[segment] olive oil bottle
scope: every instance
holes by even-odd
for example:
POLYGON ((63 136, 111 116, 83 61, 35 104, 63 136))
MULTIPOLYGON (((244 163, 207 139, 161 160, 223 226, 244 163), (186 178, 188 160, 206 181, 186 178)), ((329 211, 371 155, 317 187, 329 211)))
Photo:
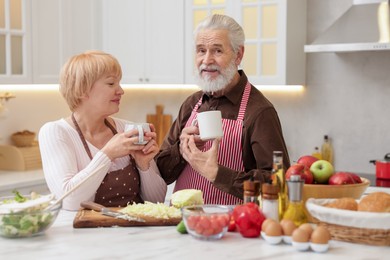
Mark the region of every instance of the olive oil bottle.
POLYGON ((289 181, 287 181, 288 191, 288 197, 289 201, 287 210, 284 214, 283 219, 287 219, 291 220, 296 224, 294 225, 299 226, 302 224, 307 222, 307 216, 304 209, 304 205, 302 197, 303 188, 304 182, 299 175, 292 175, 289 181))
POLYGON ((279 190, 278 197, 278 206, 279 220, 281 220, 287 208, 288 199, 287 196, 287 190, 285 174, 283 166, 283 153, 280 151, 274 151, 273 154, 273 165, 272 184, 277 185, 279 190))
POLYGON ((327 161, 333 164, 333 148, 329 138, 328 135, 324 135, 324 140, 322 145, 321 150, 322 159, 327 161))

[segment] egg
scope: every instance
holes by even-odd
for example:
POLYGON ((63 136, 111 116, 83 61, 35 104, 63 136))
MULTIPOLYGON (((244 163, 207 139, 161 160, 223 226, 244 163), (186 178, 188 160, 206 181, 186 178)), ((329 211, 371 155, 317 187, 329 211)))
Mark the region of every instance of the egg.
POLYGON ((291 236, 293 232, 297 227, 293 221, 288 219, 282 219, 280 223, 282 227, 283 234, 287 236, 291 236))
POLYGON ((275 220, 271 218, 267 218, 262 224, 261 231, 265 232, 265 230, 269 223, 273 222, 277 222, 275 220))
POLYGON ((312 232, 311 237, 311 242, 317 244, 327 244, 329 240, 331 237, 330 233, 327 228, 326 228, 322 226, 319 226, 312 232))
POLYGON ((301 225, 300 224, 299 229, 302 229, 306 231, 309 235, 309 237, 310 237, 313 231, 313 229, 312 225, 308 223, 305 223, 301 225))
POLYGON ((292 241, 297 242, 303 243, 308 242, 309 242, 310 238, 310 234, 304 229, 298 228, 294 230, 292 234, 292 241))
POLYGON ((265 234, 268 236, 273 236, 271 237, 278 236, 282 236, 283 233, 281 225, 277 222, 276 221, 268 223, 265 230, 265 234))

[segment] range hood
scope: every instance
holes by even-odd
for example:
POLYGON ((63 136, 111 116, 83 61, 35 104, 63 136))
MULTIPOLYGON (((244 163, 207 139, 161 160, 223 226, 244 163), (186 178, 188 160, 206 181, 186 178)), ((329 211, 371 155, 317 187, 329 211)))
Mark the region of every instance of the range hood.
POLYGON ((313 43, 304 46, 305 53, 326 52, 345 52, 368 51, 390 51, 389 32, 389 1, 379 0, 353 0, 353 5, 322 34, 313 43))

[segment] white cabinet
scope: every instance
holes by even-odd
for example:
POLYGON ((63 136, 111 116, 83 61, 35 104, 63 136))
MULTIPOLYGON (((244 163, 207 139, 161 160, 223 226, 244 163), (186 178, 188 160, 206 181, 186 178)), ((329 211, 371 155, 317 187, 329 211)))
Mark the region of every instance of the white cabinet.
MULTIPOLYGON (((226 14, 232 17, 243 27, 246 37, 244 58, 241 65, 252 84, 263 85, 301 85, 305 83, 305 59, 304 46, 306 39, 306 0, 221 0, 217 1, 203 0, 196 0, 192 1, 186 1, 186 39, 192 39, 192 32, 197 24, 207 16, 213 13, 219 13, 226 14)), ((186 68, 185 77, 186 83, 193 83, 194 59, 194 55, 195 51, 193 43, 187 44, 186 49, 186 68)))
MULTIPOLYGON (((4 84, 9 83, 58 83, 60 70, 64 62, 71 56, 89 49, 97 49, 101 48, 101 0, 21 0, 19 5, 23 16, 20 29, 5 30, 6 33, 10 32, 9 36, 6 35, 8 45, 5 49, 6 53, 5 57, 6 63, 2 57, 0 60, 0 83, 4 84), (17 47, 21 46, 21 51, 13 47, 17 47), (22 41, 16 41, 21 37, 22 41)), ((16 14, 10 9, 6 8, 10 22, 15 19, 11 16, 16 14)), ((0 50, 2 45, 1 34, 0 35, 0 50)), ((8 3, 16 3, 17 1, 10 2, 8 3)))
POLYGON ((158 83, 162 84, 175 83, 183 83, 184 79, 184 10, 183 8, 184 4, 182 0, 145 0, 141 1, 137 0, 103 0, 103 49, 112 54, 118 59, 122 67, 123 72, 122 83, 132 84, 137 83, 158 83))
POLYGON ((16 1, 4 0, 0 2, 0 84, 11 83, 30 83, 32 78, 31 73, 31 67, 30 63, 31 59, 31 23, 29 22, 31 18, 31 0, 20 0, 16 1))
POLYGON ((58 83, 60 70, 62 66, 68 58, 75 54, 100 47, 99 43, 100 35, 99 29, 101 24, 99 23, 100 15, 101 2, 94 0, 32 0, 32 67, 33 83, 58 83))

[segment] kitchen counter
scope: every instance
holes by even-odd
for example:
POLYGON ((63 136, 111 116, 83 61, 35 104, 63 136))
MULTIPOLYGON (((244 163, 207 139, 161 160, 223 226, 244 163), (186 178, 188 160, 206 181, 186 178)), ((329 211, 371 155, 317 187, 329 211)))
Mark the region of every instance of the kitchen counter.
POLYGON ((12 190, 17 190, 22 193, 27 194, 31 192, 31 191, 35 191, 39 193, 44 194, 49 192, 46 183, 42 169, 35 169, 37 170, 21 171, 10 171, 0 170, 0 196, 12 196, 12 190))
MULTIPOLYGON (((239 233, 228 232, 221 240, 213 241, 205 241, 197 240, 188 235, 180 235, 174 226, 160 227, 122 227, 74 229, 72 225, 76 212, 61 211, 53 226, 43 235, 31 238, 21 239, 12 239, 0 238, 0 251, 3 259, 158 259, 265 259, 297 259, 301 260, 310 259, 355 259, 386 259, 390 254, 390 247, 378 246, 371 246, 330 240, 330 250, 325 253, 316 253, 311 251, 301 252, 286 244, 270 245, 261 238, 250 239, 241 237, 239 233)), ((368 187, 367 193, 381 190, 390 193, 390 189, 384 188, 368 187)))

